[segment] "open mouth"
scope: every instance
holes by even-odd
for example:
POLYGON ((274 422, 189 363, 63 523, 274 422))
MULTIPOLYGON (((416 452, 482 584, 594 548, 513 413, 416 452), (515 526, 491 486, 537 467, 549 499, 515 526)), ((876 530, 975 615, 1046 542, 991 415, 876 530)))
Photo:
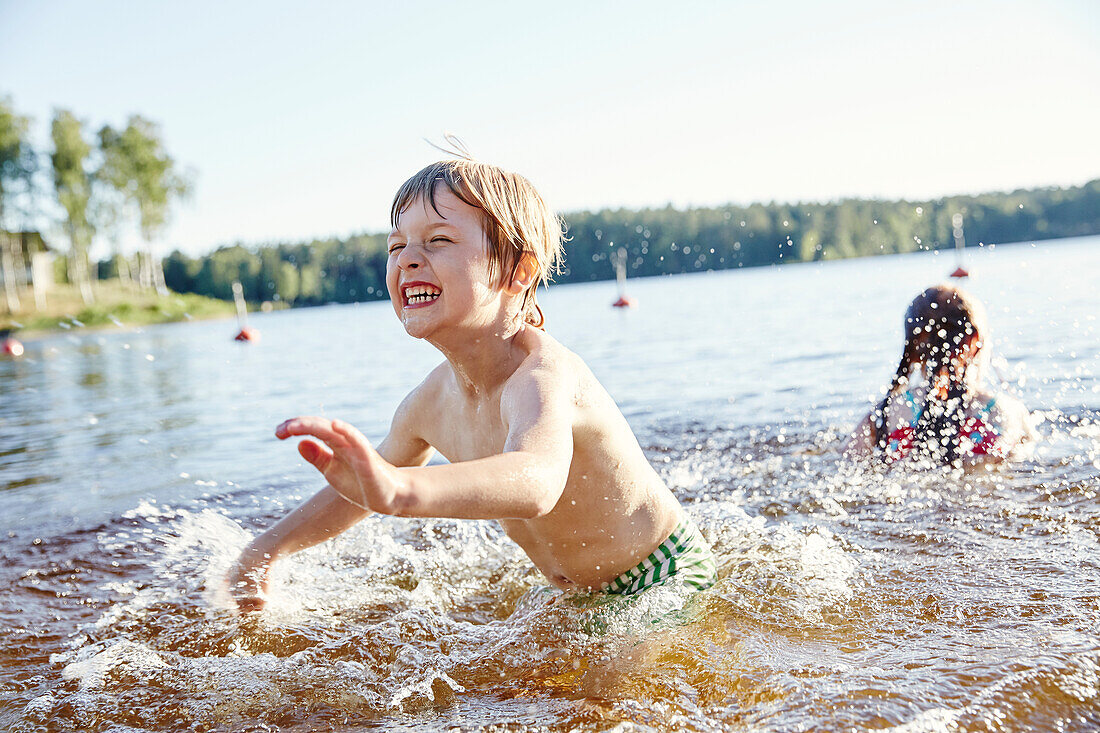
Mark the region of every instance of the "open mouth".
POLYGON ((441 289, 428 283, 417 282, 404 285, 402 291, 406 307, 424 305, 432 302, 438 298, 441 294, 441 289))

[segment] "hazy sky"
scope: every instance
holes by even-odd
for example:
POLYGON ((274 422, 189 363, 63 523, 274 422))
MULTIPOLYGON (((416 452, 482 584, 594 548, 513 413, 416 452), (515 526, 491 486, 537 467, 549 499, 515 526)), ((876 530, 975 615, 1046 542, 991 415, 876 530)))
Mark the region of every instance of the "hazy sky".
POLYGON ((848 0, 793 2, 385 2, 68 2, 0 0, 0 95, 11 95, 17 110, 34 118, 34 138, 45 151, 53 108, 69 108, 94 129, 138 113, 160 123, 168 151, 195 174, 195 196, 176 210, 164 243, 195 255, 237 240, 253 243, 385 230, 392 193, 406 177, 440 155, 424 142, 451 131, 463 138, 475 156, 524 173, 560 211, 601 208, 834 199, 845 196, 909 197, 1082 183, 1100 174, 1100 3, 1094 0, 894 2, 848 0))

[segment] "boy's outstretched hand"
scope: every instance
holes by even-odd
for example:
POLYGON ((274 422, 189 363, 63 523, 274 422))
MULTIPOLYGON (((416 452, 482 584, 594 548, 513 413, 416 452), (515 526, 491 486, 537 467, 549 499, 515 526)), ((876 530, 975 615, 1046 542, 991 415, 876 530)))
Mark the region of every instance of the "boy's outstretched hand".
POLYGON ((271 556, 251 543, 242 553, 225 578, 225 586, 240 612, 247 613, 261 610, 265 604, 269 580, 271 556))
POLYGON ((284 422, 277 427, 275 433, 280 440, 295 436, 310 436, 322 441, 323 445, 308 439, 300 441, 298 448, 300 455, 322 473, 331 487, 347 500, 365 509, 384 514, 393 514, 399 511, 402 483, 399 471, 379 455, 364 436, 354 427, 346 422, 317 417, 297 417, 284 422))

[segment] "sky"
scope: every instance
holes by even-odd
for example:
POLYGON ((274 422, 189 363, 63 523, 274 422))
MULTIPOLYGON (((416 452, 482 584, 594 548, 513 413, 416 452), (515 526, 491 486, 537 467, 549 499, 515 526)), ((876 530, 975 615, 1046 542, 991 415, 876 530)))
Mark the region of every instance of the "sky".
POLYGON ((166 149, 194 181, 193 195, 175 207, 160 244, 195 256, 234 242, 255 245, 388 230, 389 204, 401 181, 442 155, 427 142, 457 134, 475 157, 523 173, 559 212, 625 207, 700 206, 761 201, 824 201, 853 196, 915 199, 1029 187, 1079 185, 1100 175, 1100 3, 1094 0, 899 2, 861 0, 746 2, 286 2, 82 2, 0 0, 0 93, 33 120, 32 141, 48 152, 50 118, 57 108, 72 110, 93 131, 138 114, 159 123, 166 149))

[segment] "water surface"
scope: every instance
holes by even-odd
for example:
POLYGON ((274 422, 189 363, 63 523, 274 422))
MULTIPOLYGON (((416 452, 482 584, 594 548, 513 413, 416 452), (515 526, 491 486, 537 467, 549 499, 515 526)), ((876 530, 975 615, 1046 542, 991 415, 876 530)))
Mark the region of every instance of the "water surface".
POLYGON ((385 302, 258 315, 259 344, 235 344, 231 322, 196 322, 123 333, 72 332, 28 344, 24 359, 0 362, 0 578, 0 728, 18 730, 174 730, 483 729, 606 730, 624 722, 642 730, 1093 730, 1100 726, 1100 380, 1099 238, 982 249, 970 254, 971 288, 989 308, 999 380, 1038 413, 1043 441, 1033 458, 1004 472, 866 473, 839 462, 840 441, 886 385, 900 353, 900 319, 911 296, 955 268, 953 257, 933 253, 629 281, 638 309, 610 309, 614 284, 555 286, 541 298, 552 334, 583 357, 619 403, 649 457, 717 550, 721 580, 695 597, 660 589, 620 608, 552 592, 493 523, 370 518, 331 543, 301 553, 280 566, 272 603, 260 618, 238 619, 216 597, 217 580, 245 542, 318 488, 317 477, 271 430, 296 413, 342 417, 380 440, 399 401, 440 358, 431 347, 407 338, 385 302))

